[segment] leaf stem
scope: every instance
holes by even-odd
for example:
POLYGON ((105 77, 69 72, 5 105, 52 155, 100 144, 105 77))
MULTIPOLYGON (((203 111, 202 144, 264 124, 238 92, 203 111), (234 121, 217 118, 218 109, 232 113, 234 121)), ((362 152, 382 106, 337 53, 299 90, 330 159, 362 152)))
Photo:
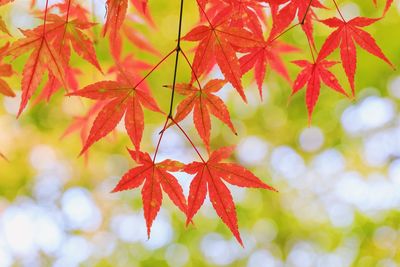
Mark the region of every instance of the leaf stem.
POLYGON ((48 6, 49 0, 46 0, 45 11, 44 17, 43 28, 43 36, 45 36, 46 30, 47 17, 48 11, 48 6))
POLYGON ((183 55, 185 60, 189 66, 196 81, 198 85, 200 90, 202 90, 202 87, 197 75, 194 70, 194 69, 187 56, 183 50, 181 50, 182 55, 183 55))
POLYGON ((310 52, 314 63, 316 63, 315 58, 313 51, 312 45, 310 39, 309 40, 308 36, 306 36, 307 41, 309 46, 310 52))
POLYGON ((147 79, 147 77, 151 75, 159 66, 160 65, 174 52, 177 50, 175 49, 174 49, 171 51, 158 62, 138 83, 135 83, 137 84, 133 87, 135 88, 140 85, 143 81, 147 79))
POLYGON ((312 1, 313 0, 309 0, 311 1, 309 2, 306 10, 302 19, 302 20, 295 24, 289 27, 279 34, 270 40, 266 41, 268 42, 272 42, 274 41, 289 31, 296 27, 300 25, 304 25, 307 15, 311 7, 312 1))
POLYGON ((305 22, 306 18, 311 6, 313 0, 310 0, 309 4, 308 5, 304 15, 300 23, 302 26, 305 22))
POLYGON ((177 126, 187 139, 200 158, 203 163, 207 163, 206 162, 195 145, 194 144, 192 140, 191 139, 180 125, 172 118, 171 117, 171 121, 177 126))
POLYGON ((204 9, 201 5, 198 0, 196 0, 197 3, 201 11, 204 15, 206 19, 210 26, 212 26, 211 20, 209 19, 204 9))
POLYGON ((333 0, 334 6, 335 4, 336 9, 338 12, 341 18, 345 23, 346 21, 343 16, 340 10, 336 1, 337 0, 333 0))
POLYGON ((270 40, 266 41, 269 43, 271 43, 286 33, 296 27, 300 25, 301 25, 301 23, 297 23, 293 25, 286 29, 282 32, 270 40))
POLYGON ((67 11, 66 16, 64 29, 63 34, 62 41, 60 45, 60 49, 59 53, 61 54, 61 50, 64 43, 65 37, 67 31, 67 27, 69 22, 69 19, 71 3, 72 0, 68 0, 67 9, 67 11))
POLYGON ((170 117, 167 117, 167 118, 164 124, 163 129, 161 132, 156 148, 153 158, 153 163, 155 163, 155 162, 159 148, 165 131, 168 123, 170 119, 170 117))

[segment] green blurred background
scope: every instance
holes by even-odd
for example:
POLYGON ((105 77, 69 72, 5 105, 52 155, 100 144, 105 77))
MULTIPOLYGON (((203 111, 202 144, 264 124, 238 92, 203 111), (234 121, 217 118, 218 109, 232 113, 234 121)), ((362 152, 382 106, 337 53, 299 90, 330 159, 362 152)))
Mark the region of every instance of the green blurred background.
MULTIPOLYGON (((264 87, 264 101, 260 100, 250 72, 243 80, 249 102, 246 106, 230 86, 226 86, 219 95, 227 101, 238 136, 234 136, 229 129, 217 120, 212 121, 212 147, 237 144, 234 160, 251 170, 264 181, 278 189, 278 193, 229 186, 237 205, 239 225, 245 247, 241 248, 214 211, 208 200, 195 218, 195 226, 185 227, 185 218, 166 197, 153 227, 151 239, 147 240, 139 190, 113 194, 109 193, 123 173, 134 165, 125 148, 131 146, 122 126, 118 127, 117 133, 95 144, 90 151, 88 160, 77 157, 81 148, 79 133, 60 139, 74 117, 84 115, 92 102, 64 96, 64 92, 59 92, 47 103, 31 104, 20 118, 16 119, 20 98, 2 98, 0 105, 0 150, 10 161, 0 160, 0 267, 17 266, 64 266, 129 267, 196 266, 299 267, 318 266, 323 267, 368 266, 391 267, 400 266, 400 118, 399 114, 400 72, 394 71, 379 59, 359 49, 356 79, 357 97, 354 101, 346 99, 323 86, 311 126, 307 127, 307 114, 304 101, 304 91, 293 97, 288 106, 291 85, 269 70, 264 87)), ((162 54, 167 54, 175 45, 179 6, 179 1, 150 0, 149 5, 158 29, 136 24, 131 26, 145 34, 162 54)), ((400 4, 396 0, 386 17, 368 28, 386 55, 396 66, 400 66, 400 4)), ((41 23, 29 13, 29 1, 19 0, 0 9, 14 37, 21 37, 18 28, 31 28, 41 23)), ((169 158, 189 162, 197 157, 178 129, 172 128, 166 132, 158 159, 169 158)), ((97 55, 105 70, 113 64, 108 48, 108 42, 100 36, 105 10, 103 0, 81 1, 89 10, 95 8, 93 19, 99 23, 95 30, 97 55)), ((170 91, 161 86, 172 83, 173 61, 172 56, 149 79, 152 91, 161 107, 168 111, 170 91)), ((378 1, 378 9, 374 8, 372 1, 338 1, 345 18, 361 16, 379 17, 385 1, 378 1)), ((293 80, 299 71, 290 60, 310 58, 304 33, 297 27, 281 39, 299 47, 304 51, 284 57, 293 80)), ((164 117, 148 111, 142 150, 153 152, 164 117)), ((80 78, 80 86, 113 77, 105 77, 78 57, 73 57, 72 64, 85 72, 80 78)), ((195 1, 185 1, 183 33, 189 31, 199 18, 195 1)), ((142 52, 124 41, 124 55, 130 54, 154 64, 160 59, 142 52)), ((19 95, 21 70, 27 58, 23 56, 12 63, 19 74, 7 80, 19 95)), ((315 29, 317 48, 321 45, 331 29, 318 24, 315 29)), ((201 147, 201 143, 189 118, 181 124, 201 147)), ((178 81, 187 82, 190 76, 190 70, 181 60, 178 81)), ((333 69, 344 87, 350 90, 342 69, 338 66, 333 69)), ((178 178, 187 194, 191 176, 178 173, 178 178)), ((335 15, 334 10, 323 10, 317 14, 323 19, 335 15)), ((194 44, 184 43, 184 51, 190 51, 194 44)), ((222 77, 215 68, 210 77, 222 77)), ((36 7, 43 8, 46 1, 39 0, 36 7)), ((339 60, 337 51, 329 58, 339 60)), ((331 1, 324 1, 327 6, 333 7, 331 1)))

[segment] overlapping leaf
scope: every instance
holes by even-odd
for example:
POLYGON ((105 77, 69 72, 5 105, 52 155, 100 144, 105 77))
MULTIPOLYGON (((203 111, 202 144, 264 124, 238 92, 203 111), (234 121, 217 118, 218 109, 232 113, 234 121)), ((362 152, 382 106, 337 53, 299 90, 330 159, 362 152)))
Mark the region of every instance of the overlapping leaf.
POLYGON ((155 164, 148 154, 129 150, 132 158, 139 163, 139 166, 131 169, 123 176, 113 191, 114 192, 133 189, 137 188, 144 183, 141 193, 142 193, 143 209, 147 227, 147 233, 150 238, 151 226, 159 211, 162 203, 162 191, 164 191, 172 201, 182 212, 186 214, 187 210, 186 200, 183 194, 183 191, 178 181, 170 172, 179 172, 184 165, 181 163, 176 161, 166 160, 155 164))
POLYGON ((47 83, 44 88, 44 94, 47 99, 56 91, 61 87, 68 88, 68 84, 73 84, 76 80, 74 70, 69 66, 71 46, 77 54, 100 70, 100 66, 97 60, 93 44, 91 40, 83 31, 95 25, 88 22, 83 10, 79 5, 71 5, 68 10, 65 3, 50 7, 45 12, 43 25, 37 27, 31 30, 26 30, 22 31, 25 37, 15 41, 7 51, 7 54, 18 57, 27 52, 33 50, 24 67, 22 82, 22 98, 19 113, 21 113, 38 87, 47 70, 49 78, 47 83), (47 13, 55 7, 57 7, 64 12, 62 16, 47 13))
POLYGON ((261 40, 255 39, 253 34, 249 31, 243 28, 230 27, 230 26, 226 19, 230 12, 221 12, 215 16, 213 20, 209 22, 208 26, 204 25, 198 26, 193 29, 183 37, 183 40, 192 41, 200 41, 196 51, 193 63, 193 71, 192 80, 194 80, 196 76, 199 77, 210 70, 216 62, 224 75, 227 81, 229 81, 238 92, 244 101, 246 99, 241 80, 242 74, 239 61, 234 47, 252 47, 263 44, 261 40))
POLYGON ((306 33, 307 37, 314 46, 313 30, 313 26, 312 21, 314 14, 313 8, 326 8, 319 0, 291 0, 289 1, 280 2, 280 4, 285 4, 279 11, 275 18, 271 35, 274 36, 284 31, 290 24, 293 21, 297 13, 298 22, 302 27, 303 31, 306 33))
POLYGON ((32 50, 32 51, 23 69, 23 76, 21 84, 22 90, 22 97, 18 115, 20 115, 26 106, 29 100, 38 87, 46 71, 53 75, 65 88, 66 86, 65 73, 66 63, 64 59, 57 50, 50 42, 46 34, 47 31, 53 29, 55 25, 46 25, 46 21, 45 24, 32 30, 28 30, 22 31, 25 37, 13 43, 6 53, 18 57, 27 52, 32 50))
POLYGON ((272 39, 263 43, 263 46, 259 47, 253 47, 243 51, 249 52, 240 58, 239 63, 240 61, 241 69, 243 74, 254 68, 254 74, 255 78, 259 91, 261 98, 262 96, 262 84, 263 84, 266 72, 268 66, 277 73, 284 78, 289 81, 290 81, 289 75, 286 66, 281 58, 281 54, 284 54, 299 51, 296 47, 286 44, 280 41, 272 39))
POLYGON ((109 35, 109 39, 110 47, 112 55, 116 58, 120 57, 122 47, 121 46, 121 41, 117 41, 120 39, 119 30, 122 26, 127 12, 128 4, 128 0, 107 0, 106 3, 107 15, 103 30, 103 37, 108 33, 109 35))
POLYGON ((144 121, 143 106, 155 112, 162 112, 153 98, 147 85, 140 77, 131 70, 127 69, 117 65, 118 75, 116 81, 101 81, 87 86, 82 89, 70 94, 96 100, 107 100, 107 102, 97 116, 90 131, 90 133, 80 154, 84 152, 94 143, 110 133, 115 128, 125 114, 125 128, 136 149, 139 150, 144 128, 144 121))
POLYGON ((210 113, 227 125, 235 134, 236 132, 230 118, 229 112, 223 101, 213 93, 217 92, 226 84, 225 80, 214 79, 209 81, 203 88, 197 88, 190 84, 177 84, 175 88, 177 93, 185 96, 186 98, 178 105, 176 114, 174 120, 178 123, 189 115, 193 109, 193 118, 194 124, 207 149, 209 149, 211 125, 210 113))

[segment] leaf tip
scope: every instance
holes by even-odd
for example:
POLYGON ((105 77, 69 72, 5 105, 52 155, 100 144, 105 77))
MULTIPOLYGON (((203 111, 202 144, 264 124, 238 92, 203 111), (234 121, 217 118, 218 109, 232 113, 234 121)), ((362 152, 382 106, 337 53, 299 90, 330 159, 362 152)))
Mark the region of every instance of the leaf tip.
POLYGON ((115 188, 110 191, 110 193, 115 193, 120 191, 118 188, 118 184, 115 188))
POLYGON ((236 239, 242 248, 244 248, 244 245, 239 232, 238 230, 236 234, 235 232, 234 235, 236 239))

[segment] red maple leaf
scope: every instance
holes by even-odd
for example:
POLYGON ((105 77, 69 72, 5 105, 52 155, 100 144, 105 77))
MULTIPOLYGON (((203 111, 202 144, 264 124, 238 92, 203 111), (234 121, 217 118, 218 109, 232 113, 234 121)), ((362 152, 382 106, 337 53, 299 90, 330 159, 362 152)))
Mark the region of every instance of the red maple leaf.
POLYGON ((355 43, 368 52, 380 58, 393 67, 393 65, 387 58, 376 43, 373 37, 368 33, 360 28, 370 25, 380 19, 376 19, 361 17, 356 17, 349 21, 345 21, 338 18, 332 18, 321 21, 328 26, 337 29, 330 34, 321 48, 319 55, 319 59, 321 60, 325 58, 329 55, 340 45, 340 53, 342 61, 342 64, 348 79, 351 87, 353 96, 355 95, 354 79, 356 68, 356 48, 355 43))
POLYGON ((142 106, 156 112, 162 112, 152 96, 149 88, 145 81, 138 76, 133 70, 125 69, 117 63, 118 75, 116 81, 102 81, 92 84, 68 95, 74 95, 96 100, 107 100, 107 102, 97 116, 90 131, 90 133, 82 150, 81 154, 85 152, 91 145, 111 132, 115 128, 125 114, 125 128, 136 149, 139 150, 144 128, 144 116, 142 106))
MULTIPOLYGON (((258 37, 262 37, 263 34, 261 22, 266 20, 266 14, 265 16, 263 1, 253 0, 222 0, 228 5, 223 12, 229 12, 229 21, 230 26, 240 28, 247 28, 258 37)), ((217 9, 221 10, 221 3, 215 3, 220 7, 217 9)))
POLYGON ((33 49, 32 53, 24 67, 22 83, 22 98, 19 113, 20 115, 40 83, 47 69, 49 76, 44 93, 48 98, 61 87, 67 88, 75 78, 72 69, 68 66, 71 54, 71 46, 77 54, 100 70, 100 66, 97 60, 94 47, 92 41, 83 31, 93 26, 93 23, 88 22, 85 11, 78 5, 72 5, 68 8, 65 7, 66 3, 49 7, 45 10, 43 25, 37 27, 31 30, 22 30, 25 37, 15 41, 7 51, 7 54, 17 57, 33 49), (62 16, 47 13, 56 7, 62 12, 62 16))
POLYGON ((328 68, 338 63, 337 62, 324 60, 319 60, 313 63, 306 60, 298 60, 293 62, 293 63, 303 68, 303 69, 299 74, 293 84, 292 96, 296 93, 307 84, 306 93, 306 103, 308 111, 309 123, 310 125, 312 115, 314 108, 319 96, 321 84, 321 80, 326 85, 336 91, 346 96, 348 96, 347 94, 341 86, 336 78, 327 68, 328 68))
POLYGON ((252 47, 262 43, 262 41, 254 38, 254 34, 243 28, 235 27, 231 27, 226 17, 230 12, 220 12, 210 21, 208 26, 204 25, 198 26, 193 29, 183 37, 183 40, 192 41, 200 41, 200 42, 196 50, 192 68, 194 73, 192 76, 192 80, 199 77, 210 70, 216 62, 224 75, 227 81, 229 81, 238 92, 245 102, 246 98, 241 81, 242 74, 239 61, 237 57, 235 47, 252 47))
MULTIPOLYGON (((276 35, 284 31, 290 24, 294 19, 297 13, 298 23, 300 23, 304 32, 306 33, 308 39, 314 44, 312 19, 314 15, 313 8, 326 8, 320 2, 319 0, 293 0, 289 1, 285 1, 286 5, 282 8, 279 11, 275 18, 271 35, 275 36, 276 35)), ((283 4, 281 0, 279 4, 283 4)))
MULTIPOLYGON (((65 72, 65 78, 68 86, 66 89, 77 90, 78 84, 76 76, 80 73, 79 69, 75 69, 69 66, 71 55, 71 47, 81 57, 102 72, 101 68, 98 62, 93 42, 84 32, 96 24, 90 23, 87 18, 87 11, 77 4, 72 4, 69 6, 67 2, 55 5, 50 8, 57 7, 62 12, 62 16, 51 14, 48 16, 47 21, 51 22, 52 30, 47 33, 48 39, 58 51, 66 63, 65 72)), ((48 101, 53 94, 63 86, 56 78, 55 76, 50 73, 49 78, 40 95, 36 102, 38 102, 43 99, 48 101)))
POLYGON ((210 200, 215 210, 224 223, 227 225, 239 243, 243 245, 238 228, 236 212, 232 196, 224 181, 230 184, 242 187, 261 188, 276 191, 275 189, 263 182, 249 171, 239 165, 232 163, 222 163, 219 161, 226 159, 232 154, 234 147, 224 147, 212 153, 207 162, 193 162, 182 169, 187 173, 195 175, 190 185, 187 214, 187 225, 191 220, 203 204, 208 191, 210 200))
POLYGON ((119 34, 119 30, 122 26, 127 12, 128 4, 128 0, 106 0, 106 8, 107 12, 106 21, 104 25, 103 32, 104 37, 109 31, 109 41, 111 53, 114 57, 118 59, 121 53, 121 42, 116 40, 120 38, 119 34))
POLYGON ((220 120, 225 124, 236 134, 236 132, 230 118, 229 112, 223 101, 213 93, 217 92, 226 84, 225 80, 214 79, 209 81, 203 88, 197 88, 191 84, 176 84, 175 88, 176 92, 186 97, 178 106, 174 121, 178 123, 188 116, 193 109, 193 120, 197 131, 209 151, 209 147, 211 126, 210 113, 220 120))
POLYGON ((172 201, 185 215, 187 210, 186 200, 183 194, 183 190, 175 177, 169 172, 176 172, 181 170, 184 165, 178 161, 166 160, 156 164, 150 157, 148 153, 128 150, 132 158, 140 164, 140 165, 129 170, 121 179, 112 192, 116 192, 120 191, 133 189, 138 187, 144 183, 141 191, 143 204, 144 216, 146 221, 148 238, 150 236, 151 226, 162 204, 162 191, 164 191, 172 201))
MULTIPOLYGON (((109 43, 112 56, 116 59, 119 59, 121 54, 122 48, 122 37, 119 30, 123 29, 123 31, 129 40, 138 47, 154 54, 159 55, 158 51, 154 49, 145 37, 135 30, 123 24, 126 18, 128 7, 128 0, 107 0, 106 4, 107 8, 107 14, 106 21, 103 28, 103 37, 108 33, 109 39, 109 43)), ((131 0, 131 2, 137 10, 140 16, 147 22, 147 26, 149 25, 155 28, 154 22, 147 8, 147 0, 131 0)), ((130 21, 134 21, 134 19, 129 17, 130 21)))
POLYGON ((92 40, 82 31, 89 29, 95 25, 94 23, 87 22, 85 18, 79 18, 66 20, 67 13, 62 17, 52 14, 48 16, 48 21, 52 23, 51 27, 55 29, 47 33, 51 40, 58 48, 66 58, 66 62, 69 62, 70 57, 70 53, 65 50, 66 49, 70 50, 70 45, 77 54, 101 71, 101 68, 99 64, 97 59, 96 54, 92 40))
POLYGON ((268 65, 276 72, 288 81, 290 81, 289 75, 286 66, 281 58, 281 54, 289 53, 298 51, 299 50, 295 47, 277 40, 272 39, 265 42, 264 41, 262 47, 254 47, 242 50, 242 52, 248 52, 247 54, 240 58, 239 63, 240 61, 241 69, 243 74, 254 68, 254 74, 255 78, 259 91, 261 98, 262 96, 262 86, 266 73, 268 65))
POLYGON ((52 75, 65 87, 67 87, 65 77, 66 62, 59 52, 50 41, 47 32, 53 30, 57 26, 54 24, 47 25, 46 20, 45 20, 43 25, 31 30, 26 30, 22 31, 25 37, 14 42, 7 51, 7 55, 12 55, 17 58, 28 51, 33 50, 26 63, 23 70, 23 76, 21 84, 22 90, 22 97, 18 115, 20 115, 40 83, 45 72, 47 71, 52 75))

